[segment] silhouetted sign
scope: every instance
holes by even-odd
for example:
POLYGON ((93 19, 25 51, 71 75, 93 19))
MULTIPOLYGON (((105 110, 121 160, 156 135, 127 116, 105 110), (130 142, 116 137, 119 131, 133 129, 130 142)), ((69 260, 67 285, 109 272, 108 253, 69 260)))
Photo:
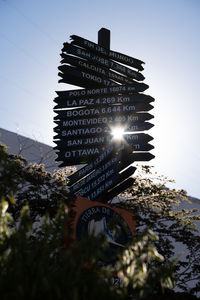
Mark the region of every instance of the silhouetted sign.
MULTIPOLYGON (((94 180, 101 176, 106 172, 108 171, 108 174, 116 174, 116 172, 120 172, 121 171, 133 162, 129 159, 123 160, 121 160, 121 152, 118 152, 120 153, 116 153, 113 157, 111 157, 107 160, 98 166, 99 167, 95 169, 79 181, 74 184, 70 189, 71 194, 72 193, 76 193, 79 190, 85 187, 94 180)), ((135 168, 134 167, 135 170, 134 171, 137 169, 135 168)))
POLYGON ((93 126, 97 126, 111 123, 111 124, 115 126, 118 125, 125 124, 127 125, 123 125, 124 130, 125 129, 129 127, 130 122, 140 123, 151 119, 155 116, 152 115, 147 113, 137 113, 133 114, 121 115, 116 115, 100 117, 83 118, 66 120, 61 118, 61 119, 57 121, 53 121, 59 126, 55 126, 54 131, 57 131, 61 129, 77 127, 78 126, 84 127, 93 126))
POLYGON ((108 106, 102 107, 103 106, 97 107, 80 108, 74 109, 58 110, 54 111, 58 114, 57 115, 54 119, 56 120, 61 119, 73 119, 83 117, 94 117, 92 116, 99 117, 108 116, 108 115, 112 116, 112 114, 115 114, 115 116, 130 114, 130 112, 139 112, 150 111, 153 107, 151 104, 147 103, 134 103, 136 104, 128 105, 128 104, 108 106))
POLYGON ((101 117, 97 118, 98 117, 92 118, 83 118, 77 119, 63 120, 63 119, 54 122, 59 126, 54 127, 54 131, 57 132, 63 129, 70 128, 78 127, 81 126, 82 128, 90 126, 97 126, 101 125, 110 124, 109 126, 114 126, 124 124, 123 127, 125 130, 130 126, 130 122, 134 122, 135 124, 143 122, 149 120, 153 118, 153 115, 146 113, 135 113, 137 114, 117 115, 101 117))
MULTIPOLYGON (((76 138, 68 138, 54 141, 54 142, 57 146, 53 149, 58 149, 75 148, 84 146, 85 147, 97 145, 102 147, 111 142, 117 142, 113 137, 111 134, 106 134, 99 137, 94 136, 94 137, 88 136, 90 137, 85 137, 85 138, 81 136, 76 138)), ((140 144, 142 148, 143 146, 151 140, 152 140, 152 137, 146 134, 142 133, 143 134, 124 134, 123 139, 120 140, 120 143, 127 142, 134 146, 134 150, 136 146, 136 145, 140 144)))
POLYGON ((123 137, 122 142, 124 138, 126 142, 127 141, 131 141, 140 143, 141 142, 149 142, 153 140, 153 136, 152 138, 150 135, 143 133, 140 133, 136 134, 124 134, 123 137))
MULTIPOLYGON (((97 126, 78 128, 74 128, 66 129, 56 130, 58 134, 54 136, 54 139, 62 139, 64 138, 77 139, 78 136, 91 136, 91 138, 95 138, 92 136, 95 136, 99 138, 107 135, 110 134, 110 139, 112 139, 112 134, 109 127, 105 125, 103 126, 97 126)), ((127 131, 123 132, 126 140, 126 135, 130 132, 138 132, 147 130, 153 127, 154 125, 150 123, 146 122, 142 122, 144 123, 137 123, 126 128, 127 131)), ((101 139, 98 141, 100 142, 103 140, 101 139)))
MULTIPOLYGON (((92 180, 94 180, 103 174, 109 169, 111 169, 115 172, 113 173, 120 172, 127 167, 132 163, 133 163, 133 158, 128 156, 129 157, 123 158, 125 157, 121 157, 121 153, 119 153, 107 160, 103 163, 99 165, 99 167, 94 170, 87 175, 83 178, 77 182, 70 188, 70 192, 73 193, 75 193, 86 186, 89 182, 90 184, 92 180)), ((136 169, 135 167, 131 167, 134 168, 133 173, 136 169)))
MULTIPOLYGON (((134 153, 136 152, 129 154, 130 155, 130 159, 133 159, 133 161, 149 161, 155 157, 155 156, 148 152, 144 152, 138 153, 140 152, 136 153, 138 152, 134 153)), ((127 154, 126 149, 125 149, 122 155, 125 158, 127 154)))
POLYGON ((106 49, 97 44, 94 43, 90 41, 80 37, 76 35, 72 35, 71 38, 73 40, 72 44, 75 44, 81 47, 88 49, 101 55, 117 61, 135 68, 142 71, 144 69, 142 65, 144 62, 140 60, 134 58, 117 52, 106 49))
MULTIPOLYGON (((79 190, 83 188, 89 183, 93 180, 95 180, 95 179, 103 174, 114 165, 119 168, 118 165, 119 167, 118 161, 119 163, 119 155, 116 155, 107 160, 103 163, 97 168, 95 169, 79 181, 74 184, 70 189, 71 194, 72 193, 76 193, 79 190)), ((121 171, 119 170, 117 169, 117 171, 121 171)))
MULTIPOLYGON (((130 140, 131 141, 127 141, 127 144, 131 146, 133 151, 149 151, 155 148, 151 144, 145 143, 134 143, 134 142, 130 140)), ((54 150, 58 150, 65 149, 66 151, 70 149, 74 149, 72 150, 77 151, 80 149, 80 144, 76 144, 76 146, 73 140, 69 142, 69 145, 67 140, 65 144, 63 143, 62 142, 62 146, 59 146, 59 141, 54 142, 57 144, 58 144, 55 148, 54 146, 54 150)), ((95 146, 96 147, 101 151, 104 146, 105 148, 106 144, 107 143, 100 143, 102 144, 94 143, 88 139, 87 143, 82 145, 85 149, 90 148, 95 146)))
MULTIPOLYGON (((107 95, 126 94, 133 93, 137 92, 135 85, 116 85, 112 87, 104 87, 85 89, 80 89, 64 91, 56 91, 56 92, 60 98, 64 98, 66 100, 74 99, 91 96, 98 96, 107 95)), ((148 87, 148 85, 141 83, 140 87, 141 86, 142 86, 144 91, 148 87)))
POLYGON ((96 198, 96 201, 102 201, 103 199, 103 202, 107 202, 115 197, 126 190, 132 186, 135 180, 134 178, 129 178, 123 182, 122 183, 118 185, 110 191, 105 193, 101 196, 101 200, 100 198, 96 198))
MULTIPOLYGON (((98 157, 104 150, 105 147, 95 146, 89 146, 87 147, 71 148, 63 149, 58 148, 59 152, 57 153, 58 157, 55 159, 58 161, 63 161, 68 162, 72 165, 73 165, 73 161, 77 161, 78 163, 76 164, 85 164, 89 162, 89 158, 91 160, 98 157)), ((132 150, 134 150, 134 145, 136 151, 139 151, 146 148, 152 148, 154 146, 142 144, 133 144, 133 146, 128 143, 125 148, 131 147, 132 150)), ((134 152, 135 155, 138 152, 134 152)), ((143 152, 139 152, 140 154, 143 152)))
POLYGON ((133 132, 136 131, 145 131, 151 129, 154 125, 148 122, 144 122, 140 123, 135 123, 134 125, 130 125, 127 129, 127 131, 133 132))
POLYGON ((62 69, 64 69, 64 73, 59 72, 58 74, 62 79, 58 82, 71 83, 72 77, 75 81, 76 79, 76 85, 81 86, 84 84, 85 81, 86 85, 89 84, 96 86, 115 86, 116 84, 115 82, 108 79, 105 79, 95 74, 90 73, 86 71, 82 71, 74 67, 64 65, 62 69))
MULTIPOLYGON (((97 147, 93 147, 89 148, 86 149, 82 148, 81 148, 77 150, 72 150, 66 151, 61 149, 57 154, 56 162, 57 161, 62 161, 64 162, 59 165, 62 167, 67 166, 71 166, 75 164, 87 164, 100 155, 105 150, 101 148, 101 150, 97 147)), ((133 161, 148 161, 154 158, 154 157, 155 156, 150 153, 146 152, 143 152, 139 153, 132 153, 131 155, 133 159, 133 161)), ((126 151, 124 154, 125 155, 126 151)))
MULTIPOLYGON (((111 86, 115 86, 116 84, 115 82, 109 79, 105 79, 102 77, 93 73, 86 71, 80 70, 77 68, 66 65, 64 65, 57 68, 60 70, 62 70, 62 74, 60 71, 58 74, 62 79, 58 82, 71 83, 72 77, 77 83, 76 85, 82 86, 83 83, 86 82, 86 84, 93 84, 95 88, 95 86, 104 86, 108 87, 111 86)), ((146 90, 149 86, 143 83, 140 83, 136 81, 132 81, 131 85, 135 86, 135 91, 140 92, 142 92, 146 90)))
POLYGON ((97 97, 99 96, 94 97, 90 97, 78 99, 68 100, 62 99, 64 98, 56 97, 53 101, 58 104, 54 107, 55 109, 60 108, 73 108, 83 106, 99 106, 103 105, 124 104, 133 104, 138 102, 141 103, 150 103, 154 101, 154 98, 150 96, 143 94, 132 94, 128 95, 123 95, 109 96, 97 97))
POLYGON ((97 199, 106 191, 115 185, 116 182, 118 178, 118 175, 116 175, 114 176, 102 184, 92 192, 91 193, 86 195, 87 199, 89 200, 93 200, 93 201, 97 199))
MULTIPOLYGON (((115 182, 117 182, 119 175, 120 174, 116 174, 115 169, 115 167, 112 168, 106 171, 97 178, 93 180, 89 183, 77 193, 77 195, 84 196, 88 197, 91 193, 92 192, 95 190, 95 195, 98 190, 98 189, 101 185, 101 187, 99 190, 100 193, 103 193, 106 189, 111 188, 111 186, 115 184, 115 182), (104 188, 102 187, 105 186, 104 188)), ((89 198, 87 199, 92 200, 95 198, 90 199, 89 198)))
MULTIPOLYGON (((123 76, 119 74, 114 72, 107 69, 105 69, 99 66, 97 66, 82 59, 70 56, 71 55, 63 55, 65 58, 60 62, 62 63, 66 63, 79 68, 79 69, 86 70, 89 72, 95 73, 96 74, 106 79, 110 79, 120 83, 127 84, 132 84, 133 80, 123 76)), ((65 66, 67 65, 63 65, 57 68, 62 72, 65 73, 65 66)))
MULTIPOLYGON (((110 144, 112 145, 108 146, 103 150, 105 151, 101 153, 100 156, 93 160, 86 166, 76 171, 76 173, 75 173, 70 176, 69 175, 70 182, 69 180, 69 185, 71 185, 85 176, 89 173, 93 171, 94 169, 98 167, 103 163, 104 163, 106 159, 108 159, 114 154, 116 150, 116 145, 114 144, 110 144)), ((123 144, 121 148, 118 147, 118 151, 122 151, 124 149, 124 145, 123 144)))
MULTIPOLYGON (((102 141, 100 138, 101 137, 107 133, 108 134, 110 133, 112 139, 112 133, 110 127, 105 125, 102 125, 100 126, 85 127, 65 129, 61 129, 61 131, 58 131, 58 134, 54 136, 54 139, 57 139, 65 137, 72 138, 70 139, 76 138, 79 136, 94 136, 99 138, 99 143, 100 142, 102 141)), ((126 128, 127 131, 124 132, 124 139, 126 139, 126 132, 133 132, 137 131, 138 132, 148 130, 154 126, 154 125, 148 122, 144 122, 142 123, 137 123, 126 128)), ((88 140, 85 142, 88 143, 88 140)))
MULTIPOLYGON (((66 52, 82 58, 85 59, 90 62, 94 63, 95 65, 99 65, 105 68, 110 69, 111 69, 126 76, 131 79, 135 79, 139 81, 145 80, 144 75, 123 65, 119 64, 114 61, 100 56, 93 53, 82 48, 80 48, 68 43, 64 43, 64 47, 63 47, 62 51, 66 51, 66 52)), ((62 62, 65 62, 65 55, 63 52, 61 55, 62 59, 63 58, 62 62)))
POLYGON ((114 167, 109 169, 105 173, 100 175, 96 180, 94 180, 78 192, 78 195, 83 196, 90 200, 94 200, 96 199, 107 190, 112 188, 117 184, 118 184, 126 179, 130 176, 135 172, 136 168, 132 167, 127 168, 126 170, 121 173, 117 173, 116 170, 115 165, 114 167))

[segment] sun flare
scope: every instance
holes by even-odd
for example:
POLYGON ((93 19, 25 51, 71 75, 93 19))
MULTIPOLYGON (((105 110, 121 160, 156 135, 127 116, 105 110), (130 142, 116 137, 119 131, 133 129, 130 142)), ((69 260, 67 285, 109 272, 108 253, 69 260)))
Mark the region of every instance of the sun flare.
POLYGON ((113 139, 117 140, 121 140, 123 139, 124 129, 121 127, 115 127, 111 129, 111 133, 113 137, 113 139))

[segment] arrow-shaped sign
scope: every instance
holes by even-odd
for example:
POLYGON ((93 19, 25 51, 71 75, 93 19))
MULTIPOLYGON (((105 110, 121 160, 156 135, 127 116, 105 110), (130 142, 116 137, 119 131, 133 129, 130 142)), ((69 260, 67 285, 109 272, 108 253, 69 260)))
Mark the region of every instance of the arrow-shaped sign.
POLYGON ((115 154, 117 150, 118 152, 122 151, 124 149, 124 145, 120 146, 115 144, 110 144, 112 145, 108 145, 100 155, 100 156, 90 162, 89 164, 82 168, 78 170, 73 174, 70 176, 69 177, 69 185, 71 185, 73 184, 85 176, 90 173, 96 168, 98 167, 105 162, 105 161, 110 159, 111 155, 115 154))
POLYGON ((89 118, 90 117, 100 117, 109 116, 113 114, 115 114, 115 118, 117 115, 119 118, 120 114, 121 116, 132 113, 150 111, 153 107, 151 104, 147 103, 137 103, 129 105, 128 104, 104 106, 104 107, 100 106, 100 107, 79 108, 75 109, 57 110, 56 109, 57 116, 53 118, 56 120, 61 119, 68 119, 85 117, 89 118))
POLYGON ((101 86, 115 86, 116 84, 115 82, 108 79, 105 79, 97 75, 90 73, 89 72, 80 70, 74 67, 64 65, 63 67, 65 67, 65 72, 63 73, 59 72, 58 74, 62 79, 57 82, 67 83, 71 84, 72 80, 76 82, 76 84, 74 85, 86 87, 89 85, 96 87, 101 86))
POLYGON ((96 107, 108 105, 119 104, 124 104, 145 103, 150 103, 154 101, 154 98, 148 95, 142 94, 137 94, 124 95, 106 96, 99 96, 83 98, 70 100, 66 100, 61 97, 56 97, 54 100, 55 104, 56 102, 58 104, 53 108, 57 109, 62 108, 73 108, 83 106, 89 107, 90 106, 96 106, 96 107))
POLYGON ((144 62, 140 60, 123 54, 113 51, 106 49, 95 43, 85 39, 76 35, 72 35, 71 38, 73 40, 72 44, 75 44, 79 46, 90 50, 97 53, 102 56, 110 58, 110 59, 118 61, 122 63, 130 66, 142 71, 144 69, 142 65, 144 62))
MULTIPOLYGON (((119 166, 119 155, 116 155, 107 160, 98 167, 88 174, 83 178, 79 181, 74 184, 70 189, 70 193, 75 193, 79 190, 84 188, 87 185, 93 180, 100 176, 115 165, 115 166, 119 166)), ((116 170, 119 171, 121 170, 116 170)))
MULTIPOLYGON (((75 146, 73 141, 73 146, 70 146, 70 145, 66 143, 62 143, 63 142, 61 141, 56 141, 58 142, 54 142, 58 145, 55 148, 54 146, 54 150, 61 150, 65 149, 67 151, 72 149, 73 151, 77 151, 83 148, 80 148, 84 146, 85 149, 90 148, 95 146, 96 147, 101 151, 103 147, 104 149, 106 145, 106 143, 98 144, 94 143, 94 144, 88 142, 88 144, 87 145, 83 145, 78 147, 78 145, 75 146), (63 144, 61 145, 61 147, 59 143, 60 142, 63 144)), ((155 148, 154 147, 154 146, 150 144, 144 143, 135 143, 132 141, 127 141, 128 145, 130 145, 132 146, 134 151, 149 151, 155 148)))
MULTIPOLYGON (((64 43, 64 46, 62 50, 63 51, 82 58, 90 62, 103 67, 106 68, 111 69, 121 74, 122 74, 131 79, 134 79, 140 81, 144 80, 145 78, 142 74, 137 71, 131 69, 127 67, 112 60, 105 58, 86 50, 82 48, 80 48, 68 43, 64 43)), ((65 55, 63 52, 61 55, 62 59, 63 57, 63 62, 65 62, 65 55)))
POLYGON ((60 131, 62 129, 79 127, 98 126, 108 124, 112 125, 112 127, 116 126, 120 126, 120 125, 126 129, 130 123, 131 122, 139 123, 152 119, 154 116, 148 113, 134 113, 136 114, 119 115, 115 116, 115 115, 103 117, 102 119, 101 117, 85 118, 76 119, 64 120, 62 119, 58 121, 54 121, 58 126, 55 127, 54 130, 56 132, 60 131), (124 124, 128 124, 125 127, 124 124))
MULTIPOLYGON (((85 147, 98 146, 102 147, 103 145, 105 148, 105 145, 112 142, 116 143, 116 141, 111 134, 104 134, 106 135, 99 136, 89 137, 91 136, 84 138, 85 137, 73 138, 68 138, 54 141, 54 142, 57 146, 53 148, 55 149, 61 149, 85 147)), ((146 134, 124 134, 122 139, 121 139, 120 143, 126 142, 130 144, 135 148, 138 149, 141 147, 147 147, 146 142, 147 144, 149 140, 152 140, 152 137, 146 134)), ((147 150, 146 151, 148 151, 150 150, 154 148, 152 148, 147 150)), ((141 151, 145 151, 145 150, 139 150, 141 151)))
MULTIPOLYGON (((82 164, 88 164, 92 160, 97 158, 104 150, 103 148, 101 152, 100 149, 96 147, 92 147, 88 149, 80 149, 77 151, 71 150, 73 151, 61 151, 57 153, 58 157, 54 160, 59 161, 64 161, 58 166, 62 167, 66 166, 70 166, 82 164)), ((133 161, 149 161, 155 157, 150 153, 146 152, 142 152, 140 153, 133 153, 131 154, 133 161)), ((128 154, 123 154, 126 155, 128 154)))
MULTIPOLYGON (((58 82, 71 83, 72 78, 77 81, 76 85, 80 85, 81 87, 84 82, 85 82, 87 87, 87 84, 91 84, 97 87, 98 86, 104 86, 106 87, 111 86, 115 86, 116 84, 115 82, 109 79, 105 79, 102 77, 92 72, 84 71, 77 68, 65 65, 64 65, 57 68, 62 70, 62 74, 60 71, 58 74, 62 79, 58 82)), ((137 92, 142 92, 146 90, 149 86, 143 83, 140 83, 136 81, 132 81, 134 82, 129 85, 134 85, 137 92)))
POLYGON ((108 181, 110 177, 116 177, 116 174, 118 177, 118 174, 115 166, 114 166, 106 170, 96 178, 95 178, 89 182, 83 187, 79 190, 77 194, 81 196, 85 196, 95 190, 106 181, 108 181))
MULTIPOLYGON (((97 66, 89 62, 79 58, 64 54, 61 54, 65 57, 64 58, 61 62, 63 64, 69 64, 78 68, 79 69, 85 70, 90 73, 91 72, 96 74, 99 76, 109 80, 113 80, 118 83, 127 84, 132 84, 132 79, 128 79, 128 78, 123 76, 108 69, 97 66)), ((57 68, 62 72, 65 73, 65 65, 63 65, 57 68)))
MULTIPOLYGON (((85 197, 89 200, 95 200, 98 196, 98 198, 104 193, 108 190, 112 188, 116 185, 123 181, 133 174, 135 172, 135 168, 131 166, 132 167, 130 167, 124 171, 122 173, 113 175, 110 179, 111 175, 107 180, 105 179, 104 178, 103 184, 99 184, 94 188, 88 189, 88 192, 86 186, 86 191, 82 192, 80 191, 78 194, 85 197)), ((103 176, 102 177, 103 179, 103 176)))
POLYGON ((72 193, 76 193, 78 190, 82 189, 88 185, 92 181, 96 179, 108 171, 108 174, 112 173, 113 174, 117 174, 115 173, 120 172, 133 162, 129 159, 124 160, 120 161, 121 155, 120 151, 119 153, 116 153, 115 156, 112 157, 106 160, 106 161, 99 165, 100 166, 88 174, 83 178, 79 181, 74 184, 70 189, 71 194, 72 193))
POLYGON ((124 181, 124 182, 119 185, 118 185, 112 189, 112 190, 101 195, 101 197, 95 197, 94 200, 95 201, 99 200, 98 201, 106 203, 107 202, 115 197, 124 191, 132 186, 135 180, 134 178, 128 178, 128 179, 124 181))
MULTIPOLYGON (((59 132, 57 129, 58 134, 54 136, 54 139, 59 139, 68 138, 75 139, 80 136, 92 136, 98 137, 98 139, 94 140, 94 137, 93 138, 93 142, 97 141, 101 143, 103 141, 99 138, 107 134, 113 135, 112 134, 111 128, 108 127, 110 126, 103 125, 101 126, 95 126, 75 128, 63 129, 62 128, 59 132)), ((126 133, 132 132, 136 132, 145 131, 151 129, 154 125, 148 122, 145 122, 141 123, 137 123, 133 125, 128 126, 124 132, 124 139, 126 139, 126 133)), ((85 145, 89 143, 89 139, 87 139, 85 144, 82 145, 85 145)), ((81 141, 79 144, 81 145, 81 141)), ((74 144, 76 143, 75 141, 74 144)))
POLYGON ((92 96, 92 97, 96 96, 111 95, 124 94, 128 94, 137 92, 135 85, 116 85, 112 87, 103 87, 84 89, 80 89, 64 91, 56 91, 56 92, 60 98, 64 98, 65 100, 76 99, 84 97, 92 96))

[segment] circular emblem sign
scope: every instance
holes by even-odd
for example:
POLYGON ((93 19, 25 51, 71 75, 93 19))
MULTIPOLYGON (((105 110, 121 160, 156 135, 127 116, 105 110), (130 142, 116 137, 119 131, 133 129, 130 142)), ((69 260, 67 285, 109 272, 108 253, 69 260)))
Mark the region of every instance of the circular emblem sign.
POLYGON ((98 236, 101 232, 104 236, 109 244, 108 251, 103 253, 113 262, 116 258, 116 251, 123 248, 128 242, 132 241, 136 228, 135 215, 131 212, 120 208, 112 207, 110 205, 99 202, 91 201, 83 197, 77 196, 76 197, 71 209, 75 214, 74 219, 71 225, 73 229, 73 238, 79 240, 85 236, 98 236))
POLYGON ((98 234, 103 233, 106 239, 110 246, 106 252, 106 256, 114 259, 115 257, 116 251, 120 248, 124 247, 127 243, 131 241, 133 237, 129 227, 125 220, 113 209, 107 206, 98 205, 87 208, 83 211, 78 220, 76 228, 76 235, 79 240, 84 236, 88 236, 92 235, 94 236, 98 236, 98 234))

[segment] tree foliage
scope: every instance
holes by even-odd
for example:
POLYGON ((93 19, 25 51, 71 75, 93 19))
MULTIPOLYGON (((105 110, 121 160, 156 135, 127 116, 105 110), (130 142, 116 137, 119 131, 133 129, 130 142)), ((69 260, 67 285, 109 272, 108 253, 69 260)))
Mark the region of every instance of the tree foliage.
POLYGON ((2 144, 0 150, 0 291, 1 299, 68 299, 152 299, 174 299, 182 298, 189 299, 192 295, 172 292, 175 285, 186 293, 189 279, 195 282, 192 293, 199 291, 200 286, 199 269, 200 248, 199 237, 191 222, 199 217, 188 217, 193 211, 174 211, 173 206, 186 198, 185 192, 166 189, 166 180, 161 177, 155 183, 155 177, 151 178, 151 170, 146 167, 142 170, 148 175, 145 179, 142 174, 126 196, 126 200, 115 205, 131 210, 137 217, 137 234, 132 243, 118 253, 119 258, 115 264, 106 263, 106 258, 102 249, 109 247, 103 235, 75 241, 71 240, 71 233, 66 225, 70 220, 68 209, 71 200, 67 186, 67 175, 72 171, 68 169, 51 174, 45 171, 43 165, 29 164, 20 156, 8 155, 2 144), (179 257, 174 260, 174 241, 183 243, 187 249, 187 255, 183 258, 179 257), (65 240, 71 241, 69 247, 65 240))
POLYGON ((170 181, 165 177, 152 174, 151 167, 143 166, 141 171, 134 185, 130 190, 127 199, 121 203, 121 206, 127 208, 135 213, 137 217, 137 231, 139 232, 144 228, 149 228, 160 238, 155 242, 156 250, 165 257, 165 263, 176 255, 177 257, 177 261, 174 272, 174 275, 176 279, 176 287, 181 290, 196 293, 200 292, 200 239, 199 232, 196 228, 195 221, 198 222, 200 219, 200 215, 197 214, 197 209, 179 209, 180 203, 185 201, 189 202, 185 191, 165 188, 170 181), (178 245, 184 253, 178 254, 176 249, 178 245))

